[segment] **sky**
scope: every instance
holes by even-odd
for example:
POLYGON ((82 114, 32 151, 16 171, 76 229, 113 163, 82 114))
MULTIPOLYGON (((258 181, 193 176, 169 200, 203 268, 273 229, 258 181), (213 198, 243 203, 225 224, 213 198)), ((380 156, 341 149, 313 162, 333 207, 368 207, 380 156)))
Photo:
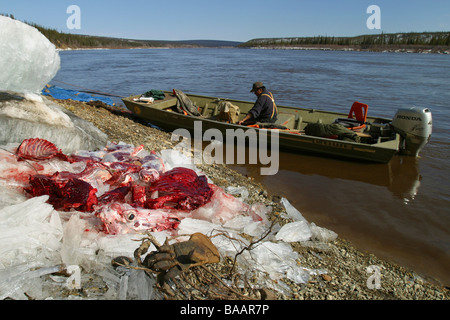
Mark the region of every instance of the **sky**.
POLYGON ((132 0, 41 0, 0 0, 0 13, 11 14, 18 20, 33 22, 62 32, 133 39, 156 40, 193 40, 204 39, 213 40, 246 41, 257 38, 327 36, 353 36, 365 34, 407 32, 450 31, 450 0, 279 0, 275 1, 263 0, 132 0), (371 5, 379 6, 379 14, 374 11, 366 12, 371 5), (367 23, 369 19, 373 28, 375 20, 379 22, 379 28, 370 29, 367 23), (67 10, 72 5, 78 6, 79 11, 67 10))

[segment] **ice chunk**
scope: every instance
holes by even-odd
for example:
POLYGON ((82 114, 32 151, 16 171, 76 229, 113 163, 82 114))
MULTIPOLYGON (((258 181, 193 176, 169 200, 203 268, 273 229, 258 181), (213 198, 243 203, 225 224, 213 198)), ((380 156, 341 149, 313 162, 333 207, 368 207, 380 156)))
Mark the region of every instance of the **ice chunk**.
MULTIPOLYGON (((137 240, 141 239, 145 235, 131 234, 122 234, 118 235, 104 235, 99 238, 97 242, 99 254, 106 256, 109 260, 115 257, 120 256, 127 256, 132 257, 135 249, 136 249, 138 244, 137 240)), ((160 244, 164 242, 167 235, 163 232, 158 232, 158 237, 155 238, 160 241, 160 244)))
POLYGON ((313 223, 309 224, 308 222, 295 207, 292 206, 286 198, 282 198, 281 202, 285 207, 288 216, 294 220, 294 222, 286 225, 277 233, 276 239, 281 240, 288 242, 306 241, 310 239, 323 242, 327 242, 332 241, 336 239, 338 235, 334 231, 324 228, 317 226, 313 223))
POLYGON ((295 221, 303 221, 307 223, 307 221, 295 207, 291 205, 289 201, 285 198, 283 198, 282 197, 281 202, 285 208, 288 215, 291 218, 295 221))
POLYGON ((229 229, 237 230, 235 232, 242 232, 254 237, 262 235, 266 230, 266 226, 260 221, 253 221, 253 217, 240 215, 241 216, 237 216, 231 220, 227 221, 223 226, 229 229))
POLYGON ((70 117, 54 104, 49 102, 49 100, 37 94, 28 93, 16 96, 24 99, 5 99, 1 102, 0 115, 4 117, 25 120, 35 123, 44 123, 48 125, 59 126, 70 128, 75 127, 70 118, 70 117))
POLYGON ((35 264, 24 264, 18 266, 14 268, 10 268, 6 270, 0 270, 0 301, 8 297, 15 299, 20 299, 24 300, 28 298, 23 294, 22 287, 31 281, 42 276, 53 273, 62 271, 61 265, 57 265, 50 267, 46 267, 40 268, 35 264))
POLYGON ((120 279, 119 292, 118 296, 119 300, 126 300, 127 297, 129 280, 130 271, 131 270, 126 267, 119 266, 116 270, 116 271, 120 272, 120 279))
MULTIPOLYGON (((89 214, 84 215, 79 212, 73 211, 70 216, 69 221, 64 224, 64 231, 60 253, 62 261, 67 265, 77 265, 87 272, 95 272, 104 268, 104 265, 109 263, 114 255, 132 255, 129 241, 133 241, 127 237, 111 238, 96 229, 95 225, 99 221, 89 214), (122 241, 122 247, 118 248, 119 241, 122 241)), ((134 250, 136 247, 136 243, 134 243, 134 250)))
POLYGON ((0 188, 2 188, 3 189, 0 195, 0 210, 8 206, 9 206, 23 202, 26 200, 26 196, 24 194, 20 193, 19 193, 10 186, 6 184, 2 183, 1 178, 0 180, 0 188))
POLYGON ((158 300, 162 299, 162 297, 158 290, 153 290, 156 283, 155 279, 146 275, 144 271, 140 270, 131 270, 129 278, 128 289, 128 296, 130 299, 147 300, 158 300))
POLYGON ((240 196, 242 201, 246 201, 249 195, 247 188, 243 187, 239 187, 229 186, 226 188, 226 192, 233 195, 237 195, 240 196))
POLYGON ((295 221, 293 223, 289 223, 283 226, 277 234, 276 237, 277 240, 283 240, 287 242, 305 241, 310 239, 312 234, 310 228, 308 221, 304 218, 298 210, 293 206, 290 203, 286 198, 282 198, 281 202, 284 206, 289 217, 295 221))
POLYGON ((255 262, 255 268, 268 273, 271 278, 275 280, 284 278, 286 276, 297 283, 302 283, 307 281, 309 277, 309 273, 300 269, 297 265, 296 261, 298 258, 298 253, 294 251, 289 244, 282 242, 277 243, 266 241, 252 250, 251 255, 255 262))
POLYGON ((305 221, 296 221, 287 224, 282 227, 278 232, 276 236, 276 240, 282 240, 286 242, 295 242, 306 241, 310 239, 312 235, 311 229, 305 221))
POLYGON ((191 169, 195 171, 196 169, 193 159, 188 155, 186 155, 178 150, 174 149, 165 149, 160 151, 161 158, 163 159, 165 167, 167 171, 172 169, 176 167, 183 167, 191 169))
POLYGON ((311 222, 310 227, 312 234, 311 238, 318 241, 323 242, 328 242, 333 241, 337 238, 338 234, 333 231, 322 227, 320 227, 311 222))
POLYGON ((223 189, 215 185, 209 185, 214 192, 209 202, 193 211, 192 212, 192 217, 194 218, 207 220, 216 223, 224 223, 239 215, 251 215, 254 221, 259 221, 263 220, 255 212, 250 210, 250 206, 231 195, 224 192, 223 189))
POLYGON ((43 196, 30 199, 24 202, 3 208, 0 212, 0 241, 2 244, 0 247, 0 265, 7 266, 12 266, 27 261, 50 261, 53 263, 60 263, 59 256, 56 251, 60 246, 60 242, 62 235, 62 226, 59 216, 54 210, 52 206, 46 203, 48 196, 43 196))
POLYGON ((270 206, 266 206, 265 204, 261 203, 255 203, 250 206, 249 211, 249 215, 253 217, 255 221, 256 220, 260 220, 264 223, 262 224, 267 224, 269 220, 268 219, 268 214, 272 211, 272 207, 270 206))
POLYGON ((203 220, 196 219, 190 218, 184 218, 178 226, 178 235, 190 235, 199 232, 209 236, 215 231, 224 231, 224 228, 222 226, 203 220))
POLYGON ((44 87, 56 74, 60 67, 60 59, 59 54, 54 45, 41 33, 37 29, 19 21, 4 16, 0 16, 0 71, 0 90, 9 90, 17 92, 40 92, 44 87))
POLYGON ((76 116, 69 111, 41 96, 33 94, 20 95, 21 99, 0 99, 0 135, 0 144, 19 143, 28 138, 40 138, 45 139, 53 143, 66 154, 70 154, 77 150, 93 150, 103 148, 107 141, 107 135, 102 132, 91 123, 76 116))
POLYGON ((249 216, 246 216, 240 215, 228 221, 224 224, 224 227, 236 230, 237 231, 242 232, 246 226, 252 223, 253 223, 253 219, 249 216))
POLYGON ((298 253, 294 251, 288 243, 282 242, 277 243, 269 241, 265 241, 253 249, 250 253, 253 263, 254 268, 263 272, 265 272, 269 275, 271 279, 276 280, 286 278, 296 283, 305 283, 309 281, 311 275, 315 275, 325 273, 325 270, 305 268, 298 265, 297 260, 299 257, 298 253))
POLYGON ((69 221, 65 224, 64 229, 64 234, 62 246, 60 251, 63 262, 67 265, 80 265, 80 248, 82 237, 84 230, 88 228, 87 222, 79 218, 78 215, 72 215, 69 221))

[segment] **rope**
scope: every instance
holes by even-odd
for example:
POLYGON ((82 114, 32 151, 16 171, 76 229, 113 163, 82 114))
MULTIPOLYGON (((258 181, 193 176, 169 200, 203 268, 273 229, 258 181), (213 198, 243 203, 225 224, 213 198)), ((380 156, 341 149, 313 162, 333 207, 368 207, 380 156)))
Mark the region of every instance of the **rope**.
POLYGON ((121 96, 109 93, 93 90, 69 83, 61 81, 55 80, 53 80, 51 81, 56 82, 68 85, 82 89, 84 90, 80 90, 78 91, 89 93, 102 95, 116 97, 120 98, 124 98, 124 96, 121 96))

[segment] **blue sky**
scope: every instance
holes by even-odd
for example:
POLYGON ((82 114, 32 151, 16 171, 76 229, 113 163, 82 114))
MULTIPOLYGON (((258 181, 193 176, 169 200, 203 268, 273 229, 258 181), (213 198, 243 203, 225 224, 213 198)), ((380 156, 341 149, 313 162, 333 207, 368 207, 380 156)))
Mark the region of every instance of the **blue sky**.
POLYGON ((0 13, 13 14, 16 19, 30 21, 65 32, 83 34, 153 40, 181 40, 204 39, 246 41, 254 38, 310 36, 324 35, 331 36, 350 36, 379 33, 438 31, 450 31, 450 0, 279 0, 275 1, 261 0, 172 0, 168 1, 154 0, 49 0, 45 1, 27 0, 0 0, 0 13), (368 30, 366 22, 371 15, 366 12, 369 5, 377 5, 380 9, 381 29, 368 30), (68 29, 67 22, 71 15, 66 12, 70 5, 77 5, 80 9, 80 29, 68 29))

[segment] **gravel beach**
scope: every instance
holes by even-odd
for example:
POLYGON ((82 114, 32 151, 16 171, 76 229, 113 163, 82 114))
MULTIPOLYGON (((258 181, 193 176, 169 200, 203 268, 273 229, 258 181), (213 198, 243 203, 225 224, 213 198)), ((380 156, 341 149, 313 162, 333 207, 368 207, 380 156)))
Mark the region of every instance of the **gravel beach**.
MULTIPOLYGON (((293 243, 292 245, 299 254, 299 263, 306 268, 326 270, 326 274, 313 276, 311 280, 305 284, 297 285, 293 283, 289 284, 291 294, 287 295, 271 292, 268 298, 284 300, 442 300, 450 300, 450 288, 443 287, 424 279, 413 271, 380 259, 368 252, 363 252, 354 248, 350 242, 338 236, 335 241, 324 243, 310 241, 306 243, 293 243), (371 282, 371 277, 374 273, 373 265, 380 272, 379 283, 371 282)), ((50 99, 82 118, 92 123, 103 132, 108 135, 110 141, 118 142, 122 141, 136 146, 143 145, 145 149, 158 151, 174 147, 170 134, 150 127, 146 125, 121 108, 109 107, 97 102, 86 103, 69 100, 50 99)), ((215 184, 223 188, 232 185, 245 186, 249 192, 248 204, 260 202, 273 208, 269 220, 281 215, 285 210, 278 195, 268 193, 264 187, 248 177, 242 175, 228 168, 224 165, 213 164, 200 166, 201 170, 206 173, 215 184)), ((228 262, 224 261, 215 269, 225 269, 228 262)), ((261 293, 253 298, 262 298, 261 293)))

